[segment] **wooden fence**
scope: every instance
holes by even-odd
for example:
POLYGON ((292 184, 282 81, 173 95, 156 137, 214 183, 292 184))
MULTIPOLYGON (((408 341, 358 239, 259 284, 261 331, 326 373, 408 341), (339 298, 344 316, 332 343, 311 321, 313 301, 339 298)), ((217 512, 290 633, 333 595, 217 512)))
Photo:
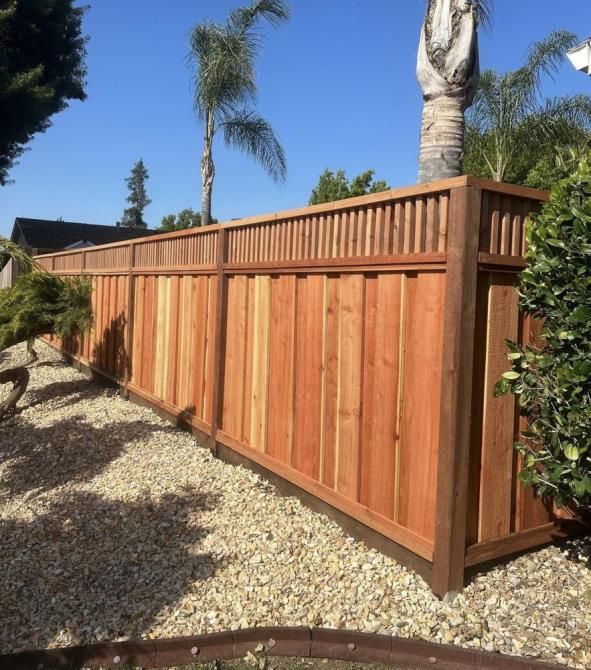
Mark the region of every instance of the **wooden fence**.
POLYGON ((561 532, 551 511, 518 484, 519 460, 511 447, 520 422, 512 397, 493 399, 492 386, 506 368, 505 339, 529 340, 536 326, 519 315, 514 285, 523 262, 526 216, 539 208, 546 195, 534 190, 463 177, 455 179, 156 237, 39 257, 42 267, 63 275, 86 274, 92 279, 95 322, 90 335, 57 344, 84 364, 121 383, 124 389, 178 416, 216 441, 251 459, 383 535, 420 558, 437 594, 461 589, 466 568, 549 541, 561 532))
POLYGON ((11 257, 8 261, 0 271, 0 289, 4 288, 8 288, 12 287, 18 276, 19 272, 19 268, 17 263, 11 257))

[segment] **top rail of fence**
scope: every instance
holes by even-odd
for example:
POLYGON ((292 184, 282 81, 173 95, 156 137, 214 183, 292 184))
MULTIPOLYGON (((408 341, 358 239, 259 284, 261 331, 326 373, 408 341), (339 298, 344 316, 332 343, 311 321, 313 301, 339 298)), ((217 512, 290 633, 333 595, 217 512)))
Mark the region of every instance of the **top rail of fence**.
POLYGON ((237 269, 259 264, 290 265, 317 263, 326 260, 328 265, 340 259, 385 259, 393 257, 416 258, 429 255, 435 261, 444 259, 447 242, 447 230, 450 219, 450 193, 456 188, 470 185, 484 192, 481 225, 481 253, 522 256, 525 242, 525 222, 529 213, 546 198, 546 193, 525 187, 503 184, 464 176, 339 201, 255 216, 207 226, 82 249, 37 256, 40 266, 57 272, 74 273, 99 271, 122 272, 135 269, 170 270, 190 268, 213 271, 218 261, 218 246, 221 230, 226 234, 222 260, 227 266, 237 269))

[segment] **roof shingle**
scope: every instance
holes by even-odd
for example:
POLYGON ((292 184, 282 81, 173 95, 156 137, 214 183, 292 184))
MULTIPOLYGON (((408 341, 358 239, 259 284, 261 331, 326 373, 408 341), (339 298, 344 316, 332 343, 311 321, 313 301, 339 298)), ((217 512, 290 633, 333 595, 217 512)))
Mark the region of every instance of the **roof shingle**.
POLYGON ((57 221, 16 217, 11 240, 18 242, 18 229, 22 232, 28 246, 35 249, 54 250, 61 250, 80 241, 85 241, 97 245, 129 240, 159 234, 160 231, 73 222, 57 221))

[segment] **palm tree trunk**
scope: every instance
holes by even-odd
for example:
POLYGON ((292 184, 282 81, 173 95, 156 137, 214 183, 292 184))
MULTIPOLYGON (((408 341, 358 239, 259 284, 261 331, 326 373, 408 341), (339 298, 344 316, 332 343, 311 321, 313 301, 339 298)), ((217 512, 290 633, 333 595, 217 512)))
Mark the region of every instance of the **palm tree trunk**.
POLYGON ((479 65, 477 31, 477 4, 459 0, 428 0, 427 12, 421 32, 417 63, 417 77, 423 92, 424 103, 419 164, 419 182, 427 182, 461 175, 465 127, 464 112, 472 103, 479 77, 479 65))
POLYGON ((206 129, 204 141, 204 149, 201 162, 201 176, 202 182, 201 205, 201 225, 206 226, 210 224, 211 220, 211 212, 212 194, 215 171, 212 154, 213 134, 213 124, 210 116, 206 123, 206 129))
POLYGON ((443 96, 425 101, 423 112, 419 164, 419 182, 422 183, 461 175, 465 128, 465 122, 463 108, 463 102, 460 98, 452 96, 443 96))

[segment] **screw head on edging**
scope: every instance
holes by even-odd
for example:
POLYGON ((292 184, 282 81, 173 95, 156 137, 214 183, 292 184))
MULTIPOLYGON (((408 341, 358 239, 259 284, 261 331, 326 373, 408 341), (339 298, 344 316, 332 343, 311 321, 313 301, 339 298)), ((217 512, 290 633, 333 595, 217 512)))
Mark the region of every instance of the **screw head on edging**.
POLYGON ((437 658, 435 657, 429 657, 429 663, 434 664, 438 663, 437 662, 437 658))
POLYGON ((191 653, 194 657, 195 656, 199 653, 199 648, 195 646, 191 648, 191 653))
POLYGON ((119 664, 121 660, 121 657, 117 655, 113 659, 113 663, 115 664, 119 664))
POLYGON ((352 642, 347 645, 349 650, 349 651, 353 651, 357 648, 356 647, 355 643, 352 643, 352 642))
POLYGON ((268 647, 272 648, 276 645, 276 641, 272 638, 271 637, 268 641, 268 647))

